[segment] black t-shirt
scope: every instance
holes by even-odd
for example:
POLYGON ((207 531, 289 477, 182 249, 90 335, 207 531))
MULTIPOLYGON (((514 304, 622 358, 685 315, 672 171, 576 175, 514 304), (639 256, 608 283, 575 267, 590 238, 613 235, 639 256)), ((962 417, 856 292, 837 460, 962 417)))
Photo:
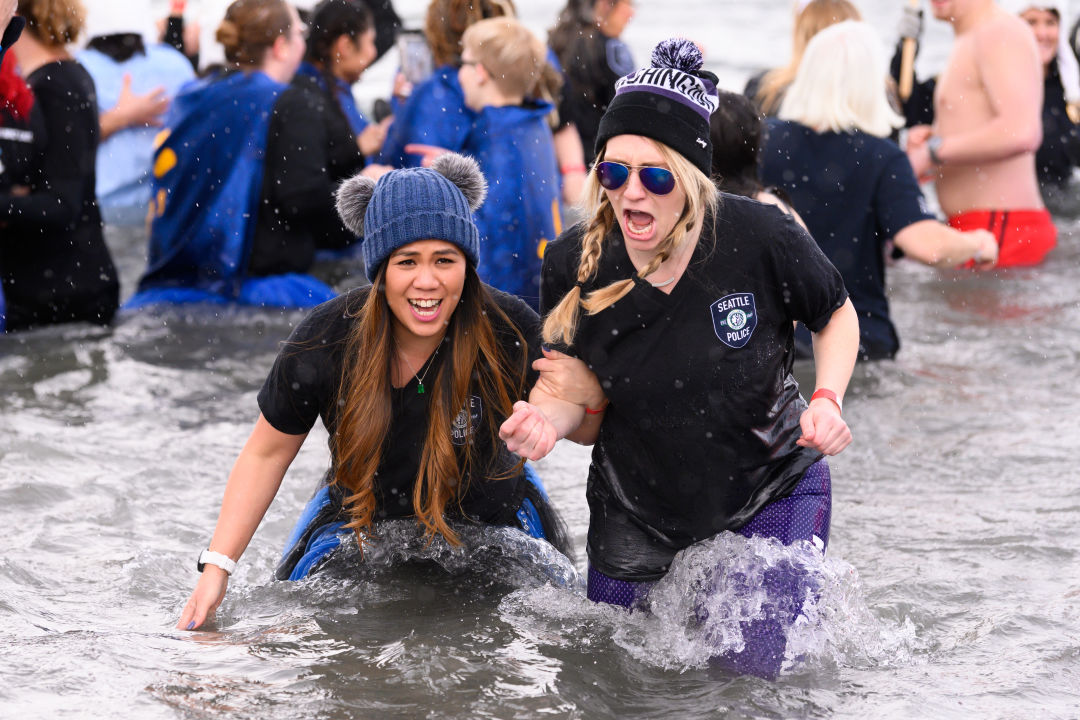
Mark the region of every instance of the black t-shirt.
POLYGON ((8 193, 14 186, 25 185, 31 181, 30 174, 32 167, 34 152, 34 136, 44 131, 44 120, 41 114, 39 105, 35 103, 28 117, 16 118, 13 112, 0 103, 0 193, 8 193))
POLYGON ((1044 84, 1044 102, 1042 112, 1043 140, 1035 156, 1038 181, 1042 184, 1065 186, 1072 177, 1073 168, 1080 164, 1080 127, 1071 120, 1068 114, 1067 103, 1057 62, 1052 62, 1047 71, 1044 84))
MULTIPOLYGON (((320 417, 331 436, 331 452, 339 414, 338 402, 345 345, 357 313, 367 297, 370 288, 356 289, 319 306, 295 329, 281 351, 257 398, 262 414, 275 429, 288 434, 305 434, 320 417)), ((427 392, 419 394, 415 376, 402 388, 391 390, 392 419, 376 477, 376 519, 413 517, 412 495, 427 429, 427 406, 432 393, 431 384, 441 365, 452 361, 453 347, 444 341, 426 373, 427 392)), ((485 478, 463 478, 466 490, 460 501, 464 516, 484 523, 513 524, 525 490, 523 474, 498 479, 518 461, 500 441, 494 449, 486 429, 486 414, 493 410, 483 406, 479 394, 471 394, 467 410, 472 416, 473 437, 465 437, 463 413, 456 422, 451 440, 457 448, 471 443, 475 468, 488 470, 485 478)), ((540 356, 540 321, 535 312, 519 299, 489 287, 488 292, 528 344, 523 349, 516 333, 493 312, 489 312, 501 348, 516 368, 526 354, 528 370, 525 383, 518 387, 515 378, 510 384, 512 401, 525 398, 536 377, 530 363, 540 356)), ((457 504, 447 504, 447 515, 457 516, 457 504)), ((506 418, 496 417, 496 427, 506 418)))
MULTIPOLYGON (((780 210, 742 197, 722 193, 718 219, 707 222, 686 272, 669 295, 638 278, 629 294, 599 314, 581 317, 570 353, 583 359, 597 375, 610 400, 593 453, 587 492, 591 514, 588 542, 589 561, 604 575, 641 582, 663 576, 677 550, 722 531, 738 529, 767 503, 788 493, 820 454, 794 444, 800 435, 799 418, 806 405, 792 376, 794 319, 818 332, 847 298, 842 279, 805 231, 780 210)), ((575 283, 584 225, 577 225, 545 250, 541 304, 547 313, 575 283)), ((585 284, 585 292, 631 277, 635 273, 617 225, 606 240, 596 276, 585 284)))
POLYGON ((573 123, 582 139, 586 164, 591 165, 595 156, 594 147, 601 118, 615 95, 615 82, 635 69, 631 53, 627 45, 618 38, 610 38, 599 32, 586 32, 575 38, 559 56, 565 79, 558 110, 560 121, 565 124, 573 123))
POLYGON ((885 243, 906 227, 922 220, 935 218, 926 205, 906 155, 894 142, 858 131, 818 133, 799 123, 768 119, 767 133, 760 156, 762 181, 783 191, 804 221, 812 236, 842 275, 860 322, 861 355, 872 358, 892 357, 899 350, 899 338, 890 318, 885 289, 885 243))
POLYGON ((275 104, 268 130, 260 203, 248 273, 255 276, 309 271, 317 248, 344 248, 357 239, 341 222, 334 205, 334 193, 338 183, 361 170, 365 162, 344 113, 332 95, 322 89, 313 77, 297 75, 275 104))
POLYGON ((0 192, 0 246, 3 288, 7 304, 7 326, 10 330, 45 324, 81 320, 105 324, 111 320, 119 302, 119 287, 116 270, 104 240, 100 214, 96 199, 96 154, 99 132, 97 101, 93 81, 83 67, 71 59, 45 64, 27 77, 41 115, 40 128, 34 128, 33 148, 26 174, 30 195, 16 196, 0 192))

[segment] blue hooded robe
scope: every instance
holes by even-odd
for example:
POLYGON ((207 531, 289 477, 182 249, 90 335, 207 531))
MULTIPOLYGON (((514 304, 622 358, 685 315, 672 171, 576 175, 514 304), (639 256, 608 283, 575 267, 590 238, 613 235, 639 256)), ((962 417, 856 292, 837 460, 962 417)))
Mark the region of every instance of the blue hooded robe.
POLYGON ((557 238, 561 231, 560 204, 560 178, 551 131, 546 120, 553 107, 549 103, 533 101, 521 106, 487 107, 478 115, 461 151, 477 160, 488 182, 488 197, 475 215, 481 239, 478 273, 485 282, 506 292, 517 295, 538 309, 540 275, 543 253, 547 243, 557 238))
POLYGON ((394 107, 394 120, 389 129, 377 162, 397 168, 420 166, 423 157, 404 153, 404 145, 411 143, 418 143, 436 146, 455 152, 461 152, 476 115, 465 105, 464 96, 455 67, 447 65, 437 68, 431 76, 414 87, 412 92, 404 102, 394 107))
POLYGON ((126 303, 127 310, 157 303, 211 302, 310 308, 334 296, 332 289, 312 277, 296 273, 264 277, 246 276, 260 196, 269 121, 278 96, 286 87, 260 72, 229 72, 190 82, 174 100, 154 155, 152 217, 147 269, 139 283, 137 294, 126 303))

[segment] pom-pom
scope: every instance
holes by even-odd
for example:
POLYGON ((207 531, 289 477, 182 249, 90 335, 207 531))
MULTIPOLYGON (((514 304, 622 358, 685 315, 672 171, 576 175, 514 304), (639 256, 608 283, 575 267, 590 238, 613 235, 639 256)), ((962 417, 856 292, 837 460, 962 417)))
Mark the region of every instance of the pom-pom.
POLYGON ((358 236, 362 236, 364 228, 364 216, 373 194, 376 183, 370 178, 359 174, 342 182, 336 193, 336 209, 344 225, 353 233, 358 236))
POLYGON ((659 68, 671 68, 690 73, 694 73, 700 70, 703 64, 703 57, 699 48, 690 40, 683 38, 673 38, 660 42, 654 49, 651 56, 651 66, 659 68))
POLYGON ((455 153, 444 153, 435 159, 430 166, 430 169, 444 176, 460 189, 469 205, 470 209, 475 212, 483 203, 487 194, 487 182, 477 162, 472 158, 455 153))

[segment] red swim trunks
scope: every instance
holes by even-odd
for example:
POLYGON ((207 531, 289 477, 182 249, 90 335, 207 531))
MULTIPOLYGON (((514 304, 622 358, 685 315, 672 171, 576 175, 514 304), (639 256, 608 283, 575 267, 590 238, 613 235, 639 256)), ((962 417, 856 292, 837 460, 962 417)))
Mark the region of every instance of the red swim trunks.
POLYGON ((952 227, 963 232, 982 228, 995 234, 999 247, 998 267, 1038 265, 1056 244, 1057 231, 1047 209, 1033 210, 973 210, 950 217, 947 222, 952 227))

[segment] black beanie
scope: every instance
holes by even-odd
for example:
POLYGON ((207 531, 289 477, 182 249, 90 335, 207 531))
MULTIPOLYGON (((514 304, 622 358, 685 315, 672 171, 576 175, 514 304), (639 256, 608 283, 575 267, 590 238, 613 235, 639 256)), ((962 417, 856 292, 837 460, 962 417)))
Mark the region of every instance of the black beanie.
POLYGON ((663 143, 687 158, 707 176, 711 173, 712 150, 709 117, 718 107, 717 78, 713 73, 701 70, 703 60, 700 50, 687 39, 669 39, 658 44, 652 54, 650 67, 637 70, 619 79, 616 84, 616 94, 600 121, 595 150, 598 155, 611 137, 625 134, 645 136, 663 143))

